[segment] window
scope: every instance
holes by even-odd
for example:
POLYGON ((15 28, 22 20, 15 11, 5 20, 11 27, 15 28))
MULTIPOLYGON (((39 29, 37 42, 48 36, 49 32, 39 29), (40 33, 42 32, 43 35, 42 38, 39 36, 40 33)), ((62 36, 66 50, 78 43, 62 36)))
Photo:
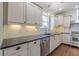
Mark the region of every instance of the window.
POLYGON ((78 7, 76 11, 77 17, 76 21, 78 24, 79 20, 79 10, 78 7))
POLYGON ((51 18, 51 23, 50 21, 51 27, 50 27, 52 31, 54 27, 54 15, 52 15, 51 18))
POLYGON ((48 28, 49 26, 49 16, 45 15, 43 15, 42 18, 42 24, 41 28, 48 28))

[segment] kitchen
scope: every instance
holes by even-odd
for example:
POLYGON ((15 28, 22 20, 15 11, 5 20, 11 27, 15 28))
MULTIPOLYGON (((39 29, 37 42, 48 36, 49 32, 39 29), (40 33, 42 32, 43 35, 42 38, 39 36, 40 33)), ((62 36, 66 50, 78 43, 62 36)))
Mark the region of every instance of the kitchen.
POLYGON ((0 17, 1 21, 0 26, 0 33, 3 35, 0 35, 0 55, 3 56, 58 56, 56 55, 61 56, 79 56, 79 26, 79 2, 0 2, 0 17))

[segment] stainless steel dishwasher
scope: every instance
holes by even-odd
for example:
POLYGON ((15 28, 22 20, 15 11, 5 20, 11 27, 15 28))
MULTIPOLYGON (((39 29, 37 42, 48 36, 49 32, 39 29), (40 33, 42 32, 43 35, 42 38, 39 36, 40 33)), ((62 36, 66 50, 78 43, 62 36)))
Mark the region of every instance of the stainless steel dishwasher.
POLYGON ((50 48, 50 38, 48 37, 41 39, 41 43, 40 41, 41 45, 41 56, 47 56, 49 54, 50 48))

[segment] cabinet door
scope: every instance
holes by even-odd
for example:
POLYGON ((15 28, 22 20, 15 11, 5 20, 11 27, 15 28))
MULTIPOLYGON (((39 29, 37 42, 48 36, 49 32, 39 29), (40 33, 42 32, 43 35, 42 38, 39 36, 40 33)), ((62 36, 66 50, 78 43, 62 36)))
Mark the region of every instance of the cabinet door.
POLYGON ((27 50, 24 50, 19 52, 9 55, 10 56, 27 56, 27 50))
POLYGON ((0 50, 0 56, 3 56, 3 50, 0 50))
POLYGON ((55 44, 55 48, 59 46, 61 44, 61 40, 60 35, 55 35, 55 41, 54 39, 55 43, 53 44, 55 44))
POLYGON ((24 18, 24 3, 22 2, 9 2, 8 5, 8 21, 11 22, 15 22, 18 23, 16 22, 20 23, 24 23, 25 19, 24 18))
POLYGON ((2 45, 3 37, 3 30, 4 32, 3 27, 3 4, 4 3, 0 2, 0 35, 1 33, 0 38, 0 47, 2 45))
POLYGON ((35 5, 31 3, 28 3, 27 6, 27 13, 26 11, 27 15, 26 20, 27 18, 26 23, 28 24, 37 25, 41 25, 42 19, 42 11, 39 9, 41 8, 39 8, 35 5))
POLYGON ((70 16, 64 16, 63 22, 64 26, 64 27, 68 28, 66 27, 70 27, 70 18, 71 20, 70 16))
POLYGON ((36 6, 35 11, 35 15, 34 16, 35 22, 37 25, 41 25, 42 23, 42 13, 41 9, 36 6))
POLYGON ((59 15, 58 17, 59 21, 59 25, 63 25, 63 15, 59 15))
POLYGON ((40 56, 40 40, 36 40, 38 41, 35 41, 28 43, 29 48, 28 49, 28 55, 31 56, 40 56))
POLYGON ((3 4, 4 3, 0 2, 0 25, 3 25, 3 4))
POLYGON ((51 52, 55 49, 54 46, 54 42, 55 44, 54 40, 54 36, 51 36, 50 39, 50 52, 51 52))
MULTIPOLYGON (((27 48, 27 43, 25 44, 19 45, 12 47, 4 49, 4 56, 9 56, 13 55, 17 53, 18 53, 18 54, 23 52, 20 51, 25 51, 24 55, 25 53, 27 56, 27 50, 28 46, 27 48)), ((23 54, 21 54, 21 55, 22 55, 23 54)))
POLYGON ((63 16, 61 15, 56 15, 55 18, 55 24, 56 26, 64 24, 63 23, 63 16))
POLYGON ((71 39, 71 35, 69 34, 63 34, 63 43, 68 44, 70 44, 71 39))
POLYGON ((58 26, 58 16, 55 16, 55 21, 54 19, 55 23, 55 26, 58 26))

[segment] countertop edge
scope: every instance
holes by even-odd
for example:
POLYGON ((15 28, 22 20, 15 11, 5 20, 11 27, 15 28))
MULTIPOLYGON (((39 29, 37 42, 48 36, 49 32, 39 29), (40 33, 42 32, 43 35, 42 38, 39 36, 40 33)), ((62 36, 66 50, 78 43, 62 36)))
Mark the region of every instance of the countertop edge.
POLYGON ((0 47, 0 49, 4 49, 8 48, 19 45, 27 43, 38 40, 49 37, 50 35, 44 37, 38 38, 31 40, 24 42, 19 43, 11 45, 4 47, 0 47))
MULTIPOLYGON (((1 46, 0 49, 6 49, 6 48, 13 47, 13 46, 21 45, 21 44, 29 43, 29 42, 36 41, 36 40, 39 40, 47 37, 50 37, 50 36, 60 35, 60 34, 70 34, 70 33, 57 33, 57 34, 50 34, 44 37, 37 38, 32 40, 26 41, 25 42, 17 43, 17 44, 9 45, 9 46, 5 46, 5 47, 3 47, 1 46)), ((15 38, 12 38, 12 39, 15 39, 15 38)), ((20 38, 20 37, 19 37, 20 38)), ((10 38, 11 39, 11 38, 10 38)), ((7 39, 6 40, 7 40, 7 39)))

